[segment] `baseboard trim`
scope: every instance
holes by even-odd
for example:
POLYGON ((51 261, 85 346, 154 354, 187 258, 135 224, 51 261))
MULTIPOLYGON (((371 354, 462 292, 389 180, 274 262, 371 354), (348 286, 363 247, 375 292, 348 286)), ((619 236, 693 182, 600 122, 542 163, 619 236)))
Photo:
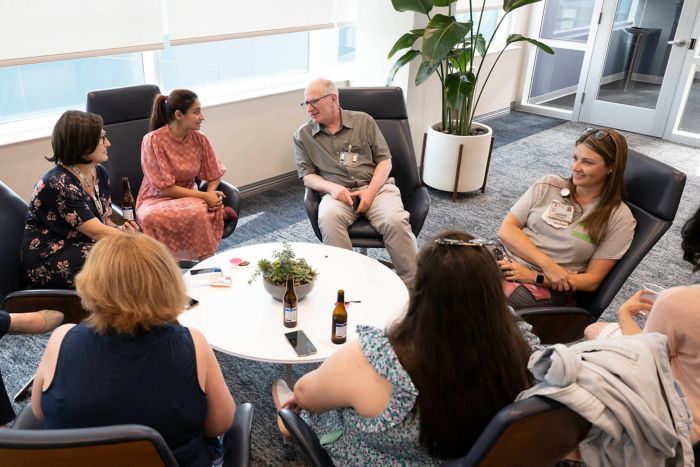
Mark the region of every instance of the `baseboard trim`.
POLYGON ((273 177, 242 186, 238 187, 242 198, 248 197, 274 189, 284 184, 298 179, 298 175, 296 171, 293 171, 273 177))
POLYGON ((501 116, 509 114, 511 111, 511 107, 505 107, 507 108, 500 109, 476 116, 474 117, 474 121, 481 122, 495 118, 501 116))

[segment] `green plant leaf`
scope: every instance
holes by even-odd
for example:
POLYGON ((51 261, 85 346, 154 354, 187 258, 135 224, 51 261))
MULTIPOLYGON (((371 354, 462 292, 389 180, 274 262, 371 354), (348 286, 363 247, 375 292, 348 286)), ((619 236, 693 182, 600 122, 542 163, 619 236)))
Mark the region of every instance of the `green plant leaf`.
POLYGON ((555 51, 551 47, 541 42, 527 37, 519 34, 512 34, 507 37, 506 44, 510 44, 516 42, 525 41, 530 43, 536 46, 548 54, 553 55, 555 51))
POLYGON ((428 79, 435 71, 439 66, 440 62, 435 63, 431 63, 423 61, 420 66, 418 70, 416 75, 415 82, 416 86, 420 85, 428 79))
POLYGON ((478 34, 478 35, 474 37, 474 42, 477 50, 479 54, 483 57, 486 55, 486 43, 485 39, 481 33, 478 34))
POLYGON ((389 59, 398 51, 406 48, 410 48, 418 38, 422 37, 422 35, 417 34, 410 32, 402 35, 397 41, 392 48, 387 57, 389 59))
POLYGON ((432 8, 433 4, 432 0, 392 0, 392 4, 395 10, 401 12, 408 11, 412 11, 420 13, 427 14, 432 8))
POLYGON ((419 51, 411 49, 398 59, 391 69, 388 76, 387 81, 387 86, 391 85, 395 76, 399 69, 421 54, 419 51))
POLYGON ((438 7, 446 7, 450 5, 450 4, 455 2, 458 0, 433 0, 432 2, 433 6, 438 7))
POLYGON ((445 78, 445 88, 446 98, 451 108, 456 109, 466 104, 467 99, 474 89, 474 81, 475 77, 473 73, 468 73, 464 74, 460 73, 452 73, 445 78))
POLYGON ((452 50, 453 51, 449 58, 451 63, 454 68, 459 70, 464 73, 467 69, 472 59, 472 50, 470 46, 465 49, 452 50))
POLYGON ((458 22, 451 16, 436 14, 430 21, 425 30, 422 49, 423 59, 431 63, 435 63, 445 59, 456 44, 460 43, 471 28, 471 24, 458 22))
POLYGON ((503 0, 503 10, 508 13, 516 9, 526 5, 538 2, 542 0, 503 0))

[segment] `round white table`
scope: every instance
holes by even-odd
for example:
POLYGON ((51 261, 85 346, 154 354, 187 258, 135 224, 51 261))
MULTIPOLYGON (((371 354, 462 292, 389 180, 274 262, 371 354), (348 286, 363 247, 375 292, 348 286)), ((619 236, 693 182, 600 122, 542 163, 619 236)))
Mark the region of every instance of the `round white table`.
POLYGON ((213 348, 228 354, 247 359, 276 363, 292 364, 322 361, 344 345, 336 345, 331 342, 331 317, 335 304, 338 289, 344 289, 346 301, 358 300, 362 302, 348 304, 348 342, 356 338, 355 325, 366 324, 384 328, 403 313, 408 303, 408 290, 396 274, 376 260, 352 251, 320 244, 290 243, 297 258, 303 258, 319 273, 314 288, 298 305, 298 325, 294 328, 284 328, 282 320, 282 303, 275 300, 264 290, 261 276, 249 285, 248 281, 256 268, 258 260, 271 257, 273 252, 282 250, 281 242, 246 246, 222 252, 198 264, 195 268, 220 267, 232 280, 232 287, 214 287, 187 272, 184 276, 189 295, 200 301, 198 305, 180 315, 179 320, 182 325, 200 330, 213 348), (294 330, 303 330, 317 349, 317 353, 299 358, 283 334, 294 330), (229 260, 233 258, 240 258, 251 263, 245 267, 233 267, 229 260))

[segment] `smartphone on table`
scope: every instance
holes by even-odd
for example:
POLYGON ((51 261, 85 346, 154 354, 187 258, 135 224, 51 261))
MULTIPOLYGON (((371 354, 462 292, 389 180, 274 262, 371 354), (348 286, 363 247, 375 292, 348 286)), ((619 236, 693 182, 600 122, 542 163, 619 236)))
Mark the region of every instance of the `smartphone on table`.
POLYGON ((318 351, 303 331, 299 330, 300 331, 293 331, 285 333, 286 338, 297 354, 297 355, 301 357, 310 355, 314 354, 318 351))
POLYGON ((208 268, 192 269, 189 271, 191 275, 208 274, 214 273, 217 272, 221 272, 221 269, 217 267, 212 267, 208 268))

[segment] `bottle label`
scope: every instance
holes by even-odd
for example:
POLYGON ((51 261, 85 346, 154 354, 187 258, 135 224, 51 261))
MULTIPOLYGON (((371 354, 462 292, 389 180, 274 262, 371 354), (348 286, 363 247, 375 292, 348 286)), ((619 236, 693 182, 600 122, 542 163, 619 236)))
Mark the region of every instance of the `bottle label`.
POLYGON ((284 307, 284 321, 287 323, 292 323, 297 321, 297 307, 284 307))
POLYGON ((347 323, 336 323, 335 326, 335 337, 338 338, 344 338, 346 337, 347 327, 347 323))
POLYGON ((133 207, 129 207, 127 208, 123 208, 122 212, 124 221, 134 221, 135 217, 134 216, 134 211, 133 207))

